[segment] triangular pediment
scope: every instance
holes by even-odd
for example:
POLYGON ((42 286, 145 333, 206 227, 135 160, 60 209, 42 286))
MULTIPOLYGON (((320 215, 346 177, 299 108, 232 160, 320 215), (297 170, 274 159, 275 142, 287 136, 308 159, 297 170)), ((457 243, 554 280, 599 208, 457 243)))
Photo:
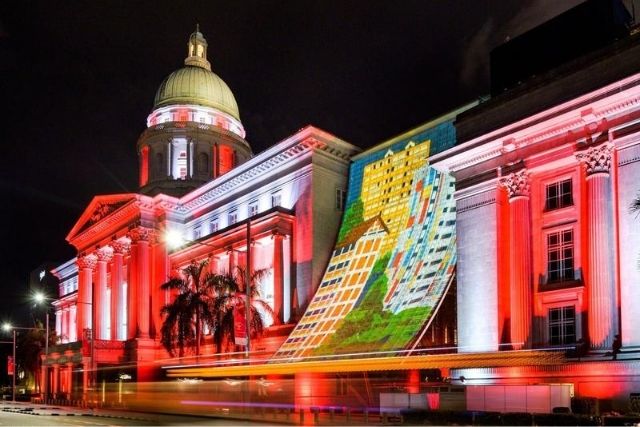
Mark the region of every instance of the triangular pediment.
POLYGON ((95 196, 84 211, 68 235, 66 240, 70 242, 76 237, 93 226, 109 217, 131 202, 137 200, 137 194, 128 193, 126 194, 105 195, 95 196))

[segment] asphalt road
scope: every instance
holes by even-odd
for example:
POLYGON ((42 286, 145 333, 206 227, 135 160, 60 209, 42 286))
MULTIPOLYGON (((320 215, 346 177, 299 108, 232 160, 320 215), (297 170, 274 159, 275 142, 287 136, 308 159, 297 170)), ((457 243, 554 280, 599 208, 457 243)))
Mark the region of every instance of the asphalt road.
POLYGON ((143 426, 156 425, 160 426, 185 425, 193 426, 202 425, 221 425, 228 426, 261 425, 260 423, 208 417, 199 417, 168 415, 134 412, 83 409, 66 407, 3 402, 0 406, 0 426, 85 426, 143 426))

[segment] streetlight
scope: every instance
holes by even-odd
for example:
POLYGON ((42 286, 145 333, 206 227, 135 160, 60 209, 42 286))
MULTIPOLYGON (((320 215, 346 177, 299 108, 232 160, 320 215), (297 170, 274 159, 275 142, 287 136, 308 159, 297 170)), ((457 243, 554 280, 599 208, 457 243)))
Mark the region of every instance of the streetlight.
MULTIPOLYGON (((49 318, 49 309, 48 305, 45 305, 45 359, 45 363, 48 356, 49 332, 50 323, 49 318)), ((39 304, 46 303, 47 298, 43 292, 37 292, 32 296, 37 306, 39 304)), ((44 379, 44 398, 46 399, 48 394, 48 372, 44 379)))
POLYGON ((12 344, 13 371, 12 374, 12 402, 15 403, 16 391, 16 329, 12 327, 9 323, 2 324, 5 332, 12 330, 13 339, 12 344))
POLYGON ((19 327, 13 326, 9 323, 4 323, 2 328, 5 332, 12 331, 13 339, 12 346, 13 344, 13 364, 12 387, 12 400, 15 404, 16 390, 16 375, 17 371, 16 366, 17 366, 16 359, 16 330, 42 330, 42 328, 32 327, 33 328, 23 327, 19 327))

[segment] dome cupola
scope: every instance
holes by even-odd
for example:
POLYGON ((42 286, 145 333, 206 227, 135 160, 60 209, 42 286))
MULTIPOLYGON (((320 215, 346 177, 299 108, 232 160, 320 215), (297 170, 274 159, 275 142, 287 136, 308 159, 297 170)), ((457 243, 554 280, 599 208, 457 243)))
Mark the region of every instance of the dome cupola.
POLYGON ((224 81, 211 70, 211 65, 207 57, 207 42, 198 26, 195 32, 190 35, 187 46, 187 56, 184 62, 185 66, 171 73, 161 84, 156 93, 153 110, 147 119, 147 129, 138 140, 138 151, 140 158, 140 180, 141 192, 151 195, 161 193, 180 196, 225 173, 250 158, 252 154, 249 144, 244 140, 245 134, 234 95, 224 81))

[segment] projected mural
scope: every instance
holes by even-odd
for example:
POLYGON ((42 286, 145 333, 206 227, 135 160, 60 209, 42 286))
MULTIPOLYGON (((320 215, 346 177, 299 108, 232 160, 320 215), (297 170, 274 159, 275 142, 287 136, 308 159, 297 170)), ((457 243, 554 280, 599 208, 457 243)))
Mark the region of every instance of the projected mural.
POLYGON ((322 281, 305 314, 277 353, 275 358, 294 358, 318 355, 389 351, 409 348, 416 343, 434 315, 453 278, 456 260, 455 243, 455 202, 453 198, 454 183, 452 178, 430 167, 427 160, 433 145, 438 152, 455 142, 450 121, 384 146, 357 159, 351 167, 347 206, 335 248, 322 281))

